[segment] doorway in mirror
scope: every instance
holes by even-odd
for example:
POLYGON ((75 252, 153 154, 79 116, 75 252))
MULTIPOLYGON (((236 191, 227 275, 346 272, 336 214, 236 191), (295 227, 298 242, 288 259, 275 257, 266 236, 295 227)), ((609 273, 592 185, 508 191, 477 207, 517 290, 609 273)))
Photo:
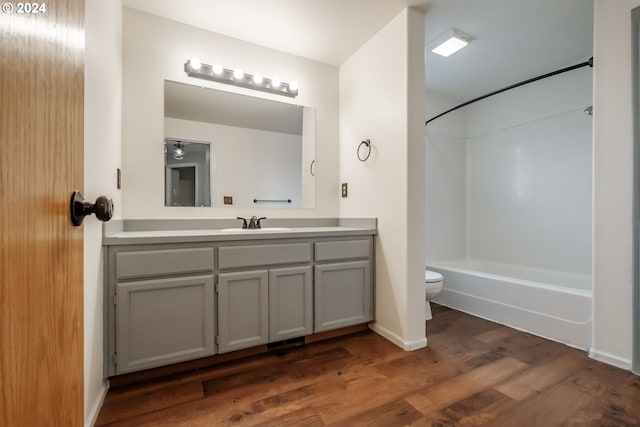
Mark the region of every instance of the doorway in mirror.
POLYGON ((210 177, 210 144, 205 142, 185 141, 167 138, 164 143, 165 159, 165 206, 200 207, 211 207, 210 177))

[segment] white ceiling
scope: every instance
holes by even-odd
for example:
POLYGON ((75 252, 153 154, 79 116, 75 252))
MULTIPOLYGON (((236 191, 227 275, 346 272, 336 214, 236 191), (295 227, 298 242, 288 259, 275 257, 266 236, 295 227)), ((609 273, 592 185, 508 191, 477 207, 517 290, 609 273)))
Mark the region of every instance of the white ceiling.
POLYGON ((418 0, 153 0, 122 0, 125 6, 133 8, 239 39, 329 64, 340 65, 353 53, 402 10, 407 6, 426 2, 418 0))
POLYGON ((430 52, 426 53, 426 80, 428 89, 466 100, 534 76, 586 60, 592 55, 593 23, 593 0, 179 0, 123 0, 124 5, 229 36, 333 65, 340 65, 353 53, 405 7, 416 6, 426 12, 425 39, 427 44, 453 26, 475 37, 474 41, 466 48, 448 58, 442 58, 430 52))
POLYGON ((434 0, 428 10, 425 19, 426 44, 430 43, 452 27, 456 28, 475 37, 470 45, 446 59, 427 50, 426 56, 426 80, 428 89, 451 95, 461 100, 470 99, 527 79, 588 60, 593 54, 593 0, 434 0))

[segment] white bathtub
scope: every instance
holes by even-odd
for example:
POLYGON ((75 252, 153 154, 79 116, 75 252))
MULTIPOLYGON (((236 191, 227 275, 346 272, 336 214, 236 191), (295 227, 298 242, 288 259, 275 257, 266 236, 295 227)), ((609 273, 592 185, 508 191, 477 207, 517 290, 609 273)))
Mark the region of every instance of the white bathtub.
POLYGON ((524 268, 465 259, 464 260, 429 262, 426 269, 441 273, 444 278, 443 291, 433 300, 437 303, 532 333, 537 335, 584 349, 591 347, 592 297, 592 281, 590 276, 585 276, 524 268))

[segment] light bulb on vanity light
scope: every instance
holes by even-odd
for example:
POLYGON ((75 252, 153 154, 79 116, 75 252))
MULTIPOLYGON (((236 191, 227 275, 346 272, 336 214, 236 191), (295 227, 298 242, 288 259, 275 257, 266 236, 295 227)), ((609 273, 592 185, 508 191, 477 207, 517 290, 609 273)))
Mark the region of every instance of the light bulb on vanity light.
POLYGON ((262 75, 258 73, 256 73, 253 77, 253 81, 254 83, 259 85, 263 83, 263 79, 264 80, 262 75))
POLYGON ((298 89, 298 83, 294 81, 293 81, 289 83, 289 90, 293 92, 297 91, 298 89))
POLYGON ((233 71, 233 75, 234 79, 239 80, 240 80, 244 77, 244 73, 242 69, 238 68, 233 71))
POLYGON ((274 88, 279 88, 281 84, 281 82, 279 78, 277 77, 273 77, 275 78, 271 79, 271 87, 274 88))
POLYGON ((213 65, 212 70, 215 75, 220 75, 222 74, 224 70, 222 66, 223 65, 218 64, 214 64, 216 65, 213 65))
POLYGON ((200 60, 196 58, 193 58, 189 60, 190 65, 193 70, 198 70, 201 68, 201 64, 202 65, 200 60))

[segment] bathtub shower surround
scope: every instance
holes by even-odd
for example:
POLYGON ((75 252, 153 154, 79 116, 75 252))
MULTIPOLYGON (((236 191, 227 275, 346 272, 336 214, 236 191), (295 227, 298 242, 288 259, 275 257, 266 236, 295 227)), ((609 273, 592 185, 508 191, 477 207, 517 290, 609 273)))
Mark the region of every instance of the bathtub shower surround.
MULTIPOLYGON (((490 98, 451 114, 447 122, 434 122, 427 127, 427 247, 426 266, 444 275, 444 290, 434 301, 582 348, 591 346, 592 238, 592 117, 583 111, 592 104, 592 69, 586 68, 550 78, 490 98)), ((427 97, 434 101, 444 105, 446 100, 427 97)))

